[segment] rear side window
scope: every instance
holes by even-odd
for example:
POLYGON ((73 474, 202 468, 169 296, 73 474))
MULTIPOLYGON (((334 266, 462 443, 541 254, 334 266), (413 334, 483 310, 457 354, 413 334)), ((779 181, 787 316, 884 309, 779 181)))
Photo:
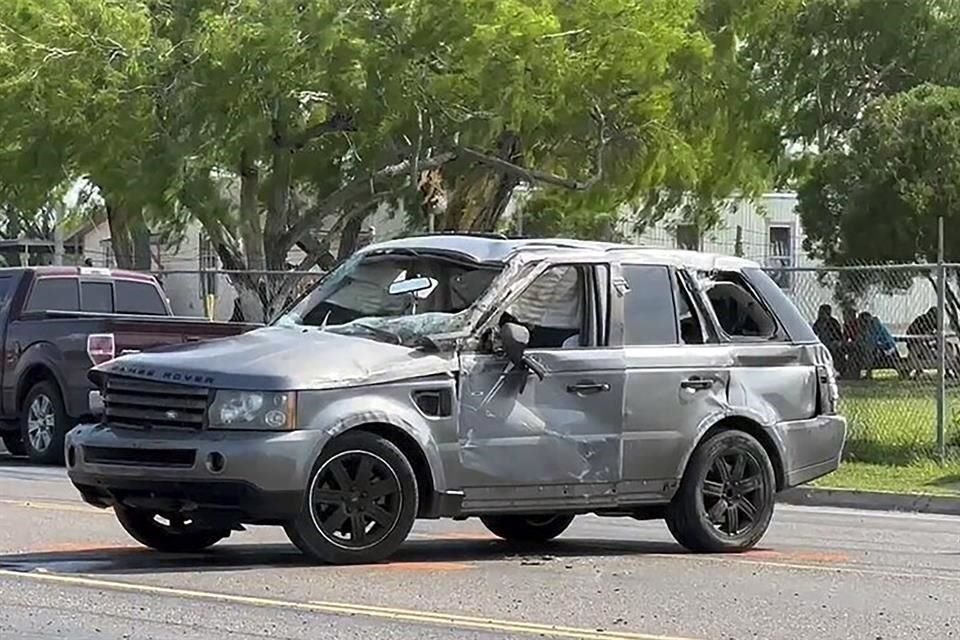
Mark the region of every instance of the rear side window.
POLYGON ((641 265, 623 265, 622 274, 629 288, 624 297, 624 344, 637 346, 650 345, 669 345, 678 343, 677 317, 674 303, 673 288, 670 271, 666 267, 641 265))
POLYGON ((81 286, 82 310, 86 312, 111 313, 114 311, 113 291, 113 285, 109 282, 91 282, 83 281, 81 286))
POLYGON ((117 313, 126 314, 149 315, 167 315, 167 309, 156 287, 149 283, 125 280, 115 280, 116 299, 115 304, 117 313))
POLYGON ((29 311, 78 311, 80 307, 79 302, 78 278, 57 277, 59 278, 40 278, 33 285, 30 296, 24 310, 29 311))
POLYGON ((819 341, 810 325, 780 287, 761 268, 745 268, 743 273, 747 280, 756 289, 779 319, 791 340, 798 342, 811 343, 819 341))

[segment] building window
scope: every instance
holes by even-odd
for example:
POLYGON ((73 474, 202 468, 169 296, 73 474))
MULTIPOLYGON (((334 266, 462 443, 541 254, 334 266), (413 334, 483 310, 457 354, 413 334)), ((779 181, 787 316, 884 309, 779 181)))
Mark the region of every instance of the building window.
POLYGON ((678 249, 699 251, 701 247, 701 240, 698 227, 694 224, 681 224, 676 226, 676 245, 678 249))
POLYGON ((792 274, 789 269, 795 266, 794 261, 793 230, 791 226, 769 226, 768 231, 769 242, 768 246, 767 265, 770 270, 770 276, 784 289, 790 289, 792 282, 792 274))

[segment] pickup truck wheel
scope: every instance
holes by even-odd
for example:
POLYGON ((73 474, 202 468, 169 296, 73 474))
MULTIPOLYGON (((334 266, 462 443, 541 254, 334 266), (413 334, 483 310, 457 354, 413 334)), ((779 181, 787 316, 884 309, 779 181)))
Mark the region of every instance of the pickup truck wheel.
POLYGON ((527 515, 511 515, 481 516, 481 521, 492 533, 505 540, 515 542, 546 542, 562 534, 572 523, 574 516, 570 515, 555 514, 539 516, 527 515))
POLYGON ((741 431, 728 430, 719 432, 700 444, 691 457, 679 489, 667 511, 666 524, 678 543, 695 552, 718 553, 746 551, 756 545, 766 532, 773 514, 775 498, 775 479, 773 467, 766 451, 755 438, 741 431))
POLYGON ((284 527, 288 537, 304 553, 314 559, 330 564, 358 564, 379 562, 394 553, 406 539, 414 523, 418 510, 418 486, 413 468, 403 453, 391 442, 372 433, 359 431, 347 433, 332 441, 318 459, 305 494, 301 513, 284 527))
POLYGON ((161 519, 160 515, 150 511, 119 506, 114 508, 118 521, 129 535, 145 546, 161 552, 172 553, 195 553, 203 551, 230 535, 230 531, 204 528, 197 528, 193 523, 178 515, 173 515, 161 519))
POLYGON ((54 465, 63 463, 64 445, 65 435, 73 426, 66 413, 64 403, 59 389, 56 384, 49 381, 42 381, 32 387, 26 395, 21 414, 21 434, 26 453, 31 461, 38 464, 54 465))

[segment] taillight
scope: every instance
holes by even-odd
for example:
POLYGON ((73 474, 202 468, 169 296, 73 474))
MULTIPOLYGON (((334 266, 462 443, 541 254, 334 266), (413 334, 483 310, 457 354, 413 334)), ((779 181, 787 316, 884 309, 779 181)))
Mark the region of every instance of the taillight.
POLYGON ((832 365, 817 365, 817 372, 819 396, 821 400, 821 413, 825 415, 832 415, 837 413, 839 406, 839 390, 834 369, 832 365))
POLYGON ((113 334, 92 334, 87 337, 87 353, 92 362, 96 366, 111 360, 115 357, 115 339, 113 334))

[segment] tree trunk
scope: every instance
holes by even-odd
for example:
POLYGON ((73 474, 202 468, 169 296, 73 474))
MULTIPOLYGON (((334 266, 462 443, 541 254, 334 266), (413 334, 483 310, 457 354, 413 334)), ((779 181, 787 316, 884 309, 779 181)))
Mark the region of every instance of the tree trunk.
POLYGON ((134 269, 134 253, 133 240, 130 228, 130 212, 129 205, 119 199, 111 199, 107 197, 105 201, 111 244, 117 268, 126 269, 134 269))
POLYGON ((254 159, 249 151, 245 150, 241 153, 240 166, 241 189, 240 194, 239 223, 240 235, 243 245, 243 251, 246 257, 246 267, 251 270, 261 271, 266 268, 264 253, 264 242, 259 203, 259 172, 254 159))
MULTIPOLYGON (((515 189, 520 181, 516 175, 488 167, 477 163, 457 179, 441 222, 437 228, 450 231, 455 230, 485 232, 494 230, 511 199, 515 189)), ((516 165, 523 166, 523 158, 521 140, 515 131, 503 131, 498 140, 497 148, 492 155, 516 165)))
POLYGON ((338 254, 337 259, 342 260, 350 256, 356 251, 359 238, 363 223, 366 218, 366 214, 359 214, 350 219, 345 225, 340 237, 338 254))
POLYGON ((131 234, 133 250, 133 266, 135 270, 147 272, 151 271, 153 263, 151 251, 151 232, 145 221, 141 210, 133 221, 131 219, 131 234))

